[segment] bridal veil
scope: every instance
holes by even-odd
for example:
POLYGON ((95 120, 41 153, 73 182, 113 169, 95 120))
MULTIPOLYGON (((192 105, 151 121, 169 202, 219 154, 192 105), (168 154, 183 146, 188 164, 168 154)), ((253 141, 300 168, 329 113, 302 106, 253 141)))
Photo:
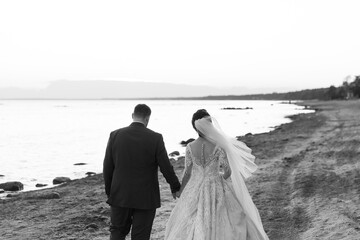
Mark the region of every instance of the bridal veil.
POLYGON ((229 163, 230 167, 232 171, 231 178, 235 193, 246 214, 253 222, 263 238, 261 238, 267 240, 269 239, 263 228, 262 222, 260 216, 256 207, 252 200, 245 183, 244 179, 249 178, 257 168, 257 166, 254 162, 255 158, 251 153, 251 149, 246 146, 246 144, 226 135, 222 130, 215 118, 211 117, 205 117, 195 121, 195 126, 202 136, 209 141, 225 150, 229 163))

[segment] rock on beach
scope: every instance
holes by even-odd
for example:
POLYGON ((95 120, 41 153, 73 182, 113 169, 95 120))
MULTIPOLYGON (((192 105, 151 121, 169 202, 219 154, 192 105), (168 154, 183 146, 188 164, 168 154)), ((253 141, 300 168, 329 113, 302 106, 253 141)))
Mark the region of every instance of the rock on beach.
POLYGON ((70 182, 71 180, 70 178, 66 177, 55 177, 57 178, 53 179, 53 184, 55 185, 63 183, 70 182))
POLYGON ((14 182, 7 182, 0 184, 0 189, 2 189, 6 191, 18 191, 23 190, 23 185, 22 183, 17 181, 12 181, 14 182))
POLYGON ((196 139, 190 138, 189 139, 185 141, 181 141, 180 144, 184 146, 188 146, 186 145, 193 141, 196 139))
POLYGON ((173 157, 174 156, 179 156, 180 155, 179 151, 174 151, 170 153, 169 156, 173 157))
POLYGON ((48 185, 46 184, 44 184, 38 183, 34 186, 39 187, 44 187, 48 185))
POLYGON ((10 193, 6 195, 6 197, 11 198, 15 198, 20 196, 20 194, 18 193, 12 193, 14 194, 10 193))
POLYGON ((94 172, 86 172, 85 175, 89 176, 87 177, 92 176, 97 174, 94 172))

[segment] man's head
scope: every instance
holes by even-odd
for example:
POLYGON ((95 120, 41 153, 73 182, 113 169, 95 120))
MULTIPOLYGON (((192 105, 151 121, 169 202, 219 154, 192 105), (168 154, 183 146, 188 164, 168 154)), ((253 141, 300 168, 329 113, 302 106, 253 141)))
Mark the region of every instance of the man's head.
POLYGON ((133 120, 136 121, 144 123, 145 126, 147 126, 150 118, 151 113, 151 109, 145 104, 139 104, 135 106, 134 111, 132 115, 133 120))

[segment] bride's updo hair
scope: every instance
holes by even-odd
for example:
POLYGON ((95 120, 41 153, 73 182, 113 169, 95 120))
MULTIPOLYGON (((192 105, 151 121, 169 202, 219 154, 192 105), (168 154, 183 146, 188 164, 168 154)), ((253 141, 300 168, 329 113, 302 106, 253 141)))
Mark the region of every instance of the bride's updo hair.
POLYGON ((196 120, 201 119, 205 117, 209 116, 211 115, 207 112, 208 111, 204 109, 200 109, 198 110, 193 114, 192 121, 191 120, 193 128, 197 131, 196 127, 195 126, 195 122, 196 120))

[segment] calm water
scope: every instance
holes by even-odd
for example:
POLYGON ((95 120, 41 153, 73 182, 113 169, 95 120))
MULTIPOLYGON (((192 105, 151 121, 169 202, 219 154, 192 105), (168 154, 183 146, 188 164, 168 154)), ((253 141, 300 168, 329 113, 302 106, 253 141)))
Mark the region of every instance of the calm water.
MULTIPOLYGON (((53 178, 59 176, 66 176, 72 178, 83 178, 88 171, 100 173, 106 145, 109 134, 112 130, 129 125, 132 121, 131 116, 134 106, 140 101, 125 101, 89 100, 85 101, 61 100, 0 100, 0 176, 0 183, 8 181, 21 181, 24 185, 24 190, 33 190, 37 183, 49 184, 51 187, 53 178), (74 163, 87 163, 82 166, 75 166, 74 163)), ((285 104, 275 101, 206 101, 161 100, 157 101, 142 101, 151 107, 153 112, 148 127, 163 134, 164 140, 169 153, 176 150, 183 154, 185 149, 179 145, 179 141, 197 137, 191 125, 191 118, 193 113, 200 108, 204 108, 217 118, 224 131, 233 137, 249 133, 258 133, 270 131, 274 126, 291 121, 284 116, 310 111, 295 105, 285 104), (252 107, 252 110, 220 110, 224 107, 252 107)))

